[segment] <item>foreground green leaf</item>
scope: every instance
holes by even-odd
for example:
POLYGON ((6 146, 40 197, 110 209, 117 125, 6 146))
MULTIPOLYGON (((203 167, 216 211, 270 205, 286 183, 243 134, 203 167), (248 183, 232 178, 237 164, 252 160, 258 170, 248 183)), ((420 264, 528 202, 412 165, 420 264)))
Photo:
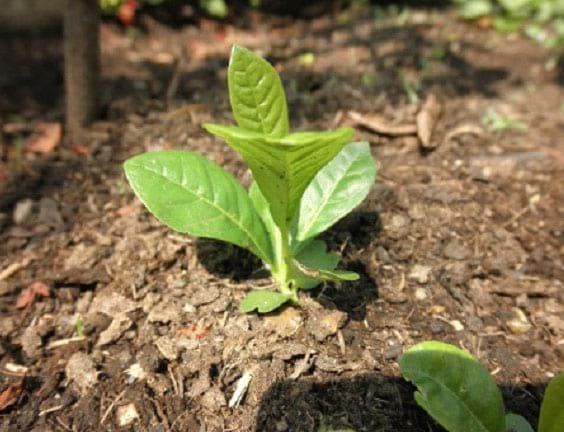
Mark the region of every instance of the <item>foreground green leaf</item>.
POLYGON ((351 129, 345 128, 327 132, 303 132, 295 133, 279 139, 273 139, 257 133, 247 131, 238 127, 232 127, 213 124, 203 124, 204 128, 211 133, 222 138, 235 150, 240 153, 251 169, 254 178, 264 196, 270 204, 270 209, 274 220, 279 227, 287 227, 296 211, 303 193, 317 172, 337 155, 350 140, 355 132, 351 129))
POLYGON ((256 310, 260 313, 267 313, 275 310, 285 303, 289 301, 290 297, 287 295, 277 292, 265 290, 258 290, 254 291, 251 291, 242 301, 240 305, 241 310, 247 314, 256 310))
POLYGON ((540 412, 538 432, 562 432, 564 427, 564 373, 560 373, 550 381, 546 389, 540 412))
POLYGON ((505 432, 505 419, 503 401, 497 385, 486 369, 468 353, 451 345, 434 341, 421 343, 411 348, 402 357, 400 365, 403 376, 416 385, 418 389, 415 393, 416 402, 449 432, 505 432))
MULTIPOLYGON (((330 271, 335 269, 339 261, 339 255, 327 251, 327 246, 324 241, 316 239, 309 242, 296 254, 296 260, 303 265, 312 268, 330 271)), ((314 277, 308 277, 300 271, 295 278, 295 282, 299 288, 305 290, 315 288, 321 281, 321 279, 314 277)))
POLYGON ((337 156, 318 172, 305 191, 301 200, 298 214, 296 219, 295 236, 299 242, 314 237, 328 228, 359 205, 369 192, 376 175, 376 167, 371 153, 369 144, 365 142, 347 144, 337 155, 337 156))
POLYGON ((292 262, 298 272, 305 276, 309 278, 317 279, 321 281, 353 281, 358 280, 360 276, 356 272, 340 270, 329 270, 309 267, 301 263, 294 259, 292 262))
POLYGON ((249 196, 256 210, 260 216, 268 232, 275 263, 279 263, 282 258, 282 253, 281 249, 282 245, 282 240, 280 230, 273 220, 268 202, 260 190, 260 189, 254 181, 249 189, 249 196))
POLYGON ((245 48, 235 45, 232 51, 228 74, 228 83, 230 100, 233 113, 238 125, 242 128, 272 137, 285 137, 289 132, 289 122, 287 105, 284 91, 278 74, 268 62, 245 48))
POLYGON ((534 432, 534 430, 525 418, 521 416, 516 414, 511 413, 506 415, 506 432, 534 432))
POLYGON ((179 232, 226 241, 248 249, 270 264, 273 260, 273 254, 264 223, 254 208, 245 190, 232 176, 210 161, 201 156, 185 151, 163 151, 145 153, 127 160, 124 165, 126 176, 136 194, 154 216, 166 225, 179 232))

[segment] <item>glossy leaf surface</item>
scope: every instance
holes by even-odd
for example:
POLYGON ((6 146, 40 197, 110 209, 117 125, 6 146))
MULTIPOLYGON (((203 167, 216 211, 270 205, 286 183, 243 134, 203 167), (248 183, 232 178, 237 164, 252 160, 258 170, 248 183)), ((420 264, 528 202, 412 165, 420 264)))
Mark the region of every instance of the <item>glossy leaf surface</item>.
POLYGON ((376 167, 371 153, 369 144, 365 142, 349 143, 338 153, 336 157, 317 173, 305 191, 300 203, 300 207, 296 219, 295 236, 299 242, 314 237, 334 224, 360 204, 369 192, 374 182, 376 174, 376 167))
POLYGON ((232 110, 237 123, 241 128, 273 137, 283 137, 289 133, 289 122, 287 105, 284 90, 277 72, 267 61, 248 50, 239 46, 233 46, 228 73, 228 80, 229 94, 232 110))
POLYGON ((242 186, 228 173, 204 157, 185 151, 164 151, 145 153, 127 160, 124 165, 126 176, 136 194, 154 216, 166 225, 179 232, 226 241, 250 250, 266 262, 272 262, 273 254, 265 226, 242 186))
POLYGON ((564 429, 564 373, 561 373, 552 379, 546 389, 543 401, 541 407, 538 430, 538 432, 562 432, 564 429))
POLYGON ((407 351, 403 356, 400 362, 401 371, 404 377, 416 385, 415 399, 419 405, 449 432, 505 432, 505 418, 503 402, 497 385, 486 369, 468 353, 452 345, 432 341, 418 344, 407 351))
POLYGON ((303 193, 317 172, 337 155, 342 148, 349 142, 355 132, 351 129, 345 128, 327 132, 301 132, 292 134, 280 139, 274 139, 236 127, 231 127, 205 123, 204 128, 213 134, 224 139, 233 149, 240 153, 249 166, 262 193, 270 204, 271 214, 278 227, 287 226, 296 211, 303 193))
POLYGON ((291 298, 284 294, 277 292, 266 290, 257 290, 255 291, 251 291, 242 301, 240 305, 241 310, 247 314, 256 310, 260 313, 268 313, 278 308, 285 303, 291 298))

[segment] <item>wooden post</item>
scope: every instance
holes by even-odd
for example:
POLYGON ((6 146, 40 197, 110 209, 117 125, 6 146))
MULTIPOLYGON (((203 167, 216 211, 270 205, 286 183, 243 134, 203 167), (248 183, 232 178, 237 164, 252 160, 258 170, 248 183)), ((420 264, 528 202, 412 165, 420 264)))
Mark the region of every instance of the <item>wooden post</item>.
POLYGON ((100 49, 99 44, 99 0, 66 0, 64 15, 64 46, 65 68, 66 114, 66 121, 67 133, 71 142, 79 140, 84 126, 88 125, 98 115, 99 100, 100 49))

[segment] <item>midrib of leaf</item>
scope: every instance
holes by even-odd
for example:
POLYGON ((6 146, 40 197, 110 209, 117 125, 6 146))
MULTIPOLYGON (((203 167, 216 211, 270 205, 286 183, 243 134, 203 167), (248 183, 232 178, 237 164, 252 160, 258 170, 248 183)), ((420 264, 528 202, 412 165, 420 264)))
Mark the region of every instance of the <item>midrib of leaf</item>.
MULTIPOLYGON (((333 188, 332 186, 330 192, 326 196, 321 205, 317 207, 317 209, 314 213, 314 217, 310 217, 310 221, 308 226, 307 224, 307 228, 304 233, 308 233, 323 210, 329 201, 331 196, 338 186, 338 182, 334 182, 333 188)), ((343 175, 339 179, 340 182, 345 176, 353 162, 349 158, 349 164, 347 168, 343 173, 343 175)), ((307 237, 299 239, 303 240, 307 237)), ((312 181, 316 180, 314 178, 312 181)))
POLYGON ((485 432, 492 432, 487 429, 483 424, 467 406, 458 396, 458 395, 447 386, 442 383, 436 379, 432 376, 422 372, 418 369, 408 369, 404 373, 404 375, 408 376, 407 373, 415 372, 418 373, 420 377, 426 378, 436 383, 441 387, 448 391, 447 392, 455 397, 455 399, 459 401, 469 415, 480 428, 482 430, 485 432))
MULTIPOLYGON (((229 213, 217 205, 214 201, 210 201, 199 194, 188 189, 181 184, 174 181, 158 172, 141 165, 133 165, 150 173, 152 173, 173 184, 181 188, 189 194, 194 196, 220 212, 223 215, 238 227, 253 243, 253 245, 260 254, 262 259, 270 259, 270 255, 262 249, 254 236, 229 213)), ((239 207, 238 198, 236 200, 238 209, 239 207)), ((214 190, 212 186, 212 191, 215 198, 214 190)))
MULTIPOLYGON (((250 108, 255 110, 260 120, 260 127, 263 134, 267 136, 271 134, 265 129, 265 117, 263 117, 260 107, 262 106, 258 99, 256 89, 260 86, 263 79, 267 79, 265 74, 260 79, 255 86, 251 81, 251 75, 244 72, 247 71, 252 67, 253 63, 251 62, 244 66, 244 71, 240 70, 235 70, 234 73, 241 75, 245 78, 246 87, 250 87, 251 91, 250 91, 255 104, 255 106, 250 108)), ((273 92, 275 86, 271 85, 265 98, 264 103, 267 104, 269 98, 273 92)), ((272 127, 272 131, 274 131, 278 125, 281 116, 279 114, 275 122, 274 127, 272 127)), ((241 97, 237 99, 241 101, 241 97)))

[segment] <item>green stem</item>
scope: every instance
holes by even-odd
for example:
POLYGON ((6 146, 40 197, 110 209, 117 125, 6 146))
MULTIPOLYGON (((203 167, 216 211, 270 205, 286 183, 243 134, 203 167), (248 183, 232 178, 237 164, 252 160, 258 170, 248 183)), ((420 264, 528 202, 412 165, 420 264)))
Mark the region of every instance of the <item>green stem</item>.
POLYGON ((292 301, 297 302, 298 300, 297 288, 291 282, 289 268, 290 270, 291 254, 289 243, 289 234, 286 226, 279 226, 279 237, 276 242, 277 246, 276 257, 276 264, 272 272, 274 279, 278 282, 280 291, 290 297, 292 301))

